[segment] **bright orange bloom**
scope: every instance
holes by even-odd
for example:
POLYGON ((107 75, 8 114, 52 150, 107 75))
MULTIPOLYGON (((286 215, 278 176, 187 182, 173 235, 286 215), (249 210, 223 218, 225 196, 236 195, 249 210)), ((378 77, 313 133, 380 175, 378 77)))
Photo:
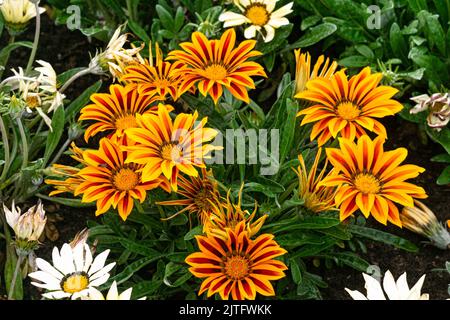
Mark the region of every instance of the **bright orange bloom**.
POLYGON ((243 41, 235 48, 236 35, 234 29, 229 29, 221 36, 220 40, 208 40, 205 35, 200 32, 194 32, 192 35, 192 42, 184 42, 179 45, 184 50, 176 50, 169 53, 168 59, 179 61, 185 64, 186 68, 182 70, 183 76, 183 81, 180 87, 180 93, 185 92, 197 82, 199 91, 205 96, 209 94, 216 104, 222 95, 224 87, 230 91, 234 97, 247 103, 249 103, 247 88, 255 89, 255 85, 252 76, 261 76, 266 77, 263 67, 259 64, 253 61, 248 61, 249 58, 261 55, 261 53, 252 49, 256 46, 256 41, 252 40, 243 41))
POLYGON ((275 293, 270 280, 277 280, 285 276, 284 271, 288 269, 283 262, 273 259, 288 252, 281 248, 273 238, 272 234, 263 234, 254 240, 249 239, 243 221, 233 229, 227 228, 227 240, 210 234, 206 236, 195 236, 201 252, 196 252, 188 256, 185 261, 192 267, 188 270, 197 278, 206 278, 199 289, 199 295, 206 291, 208 298, 217 292, 223 300, 227 300, 231 294, 233 300, 255 299, 257 293, 267 296, 274 296, 275 293))
POLYGON ((96 202, 97 206, 96 215, 102 214, 109 210, 111 206, 118 211, 122 219, 126 220, 133 208, 134 204, 134 199, 138 199, 142 203, 146 197, 146 191, 157 187, 164 182, 158 179, 143 182, 140 171, 143 166, 133 163, 124 163, 128 152, 121 150, 121 146, 104 137, 100 142, 99 150, 86 150, 83 154, 83 159, 87 166, 79 171, 78 176, 86 180, 78 186, 75 191, 75 196, 82 194, 82 202, 96 202))
POLYGON ((172 187, 176 192, 179 171, 191 176, 197 177, 198 173, 195 167, 204 168, 204 159, 208 156, 209 152, 217 148, 209 144, 203 143, 213 139, 218 133, 216 130, 209 128, 204 128, 208 118, 203 118, 196 126, 195 123, 198 117, 198 113, 190 114, 178 114, 174 120, 170 119, 169 110, 165 105, 160 104, 155 114, 138 115, 136 119, 139 127, 126 130, 127 137, 136 144, 127 148, 130 152, 126 160, 126 163, 134 162, 143 166, 140 170, 144 182, 151 181, 163 176, 170 181, 172 187))
POLYGON ((184 67, 183 63, 177 61, 173 63, 163 61, 162 52, 156 43, 155 50, 156 54, 155 61, 153 61, 152 52, 150 48, 150 56, 149 60, 143 60, 144 63, 132 65, 126 68, 124 74, 121 78, 121 81, 124 81, 138 84, 138 89, 141 94, 150 94, 159 96, 159 100, 165 100, 168 93, 176 101, 178 97, 178 87, 183 74, 179 72, 184 67))
POLYGON ((136 115, 149 113, 153 109, 150 105, 157 99, 154 96, 141 94, 138 93, 135 85, 128 85, 124 87, 120 85, 111 85, 109 89, 111 93, 99 93, 91 95, 92 104, 86 106, 81 110, 81 114, 79 120, 93 120, 94 122, 85 131, 84 137, 87 143, 89 138, 95 136, 97 133, 106 131, 112 133, 115 137, 122 138, 125 129, 132 128, 137 127, 136 115))
POLYGON ((217 183, 210 178, 211 174, 207 172, 205 168, 201 168, 202 173, 203 174, 195 177, 191 176, 187 179, 181 175, 179 176, 178 181, 179 188, 177 193, 185 198, 175 200, 171 200, 155 203, 161 205, 184 206, 184 208, 173 215, 169 219, 187 211, 190 214, 197 215, 199 220, 202 225, 205 225, 210 219, 214 206, 220 205, 220 200, 221 198, 217 188, 217 183))
POLYGON ((319 57, 314 65, 312 72, 311 69, 311 57, 309 53, 301 53, 301 48, 294 51, 295 55, 296 63, 295 84, 296 83, 295 89, 295 93, 298 94, 306 90, 306 84, 311 80, 318 78, 323 78, 330 79, 334 74, 338 66, 337 62, 333 61, 330 65, 330 60, 324 57, 323 55, 319 57))
POLYGON ((209 220, 204 224, 204 232, 226 239, 227 235, 226 229, 229 228, 234 229, 240 222, 244 222, 245 229, 250 237, 258 233, 265 221, 268 215, 264 214, 255 221, 253 221, 257 212, 257 204, 251 214, 246 210, 242 210, 241 206, 242 200, 242 194, 243 184, 240 190, 237 204, 233 204, 230 199, 230 194, 231 190, 228 191, 226 202, 219 205, 213 203, 213 209, 209 220))
POLYGON ((400 227, 402 226, 398 209, 394 203, 409 207, 414 207, 414 198, 426 198, 427 196, 424 189, 413 184, 404 181, 416 177, 426 169, 413 165, 400 165, 406 158, 408 151, 404 148, 399 148, 392 151, 383 151, 384 137, 378 137, 373 141, 366 135, 360 138, 356 143, 351 140, 343 138, 339 138, 340 149, 332 148, 326 148, 328 158, 336 170, 335 174, 324 178, 319 185, 333 187, 338 185, 338 191, 335 198, 336 205, 340 208, 340 219, 344 220, 359 208, 366 218, 372 215, 376 220, 385 225, 388 221, 400 227))
POLYGON ((372 118, 380 118, 397 113, 404 107, 398 102, 391 99, 399 90, 388 86, 378 86, 382 78, 382 73, 371 74, 369 66, 348 80, 344 70, 337 72, 331 79, 319 78, 310 81, 306 84, 307 90, 294 96, 314 103, 312 106, 298 112, 297 116, 305 115, 300 125, 315 122, 310 137, 311 141, 318 137, 319 146, 325 144, 331 137, 336 138, 339 133, 345 138, 352 140, 365 134, 366 130, 373 131, 378 135, 386 137, 386 131, 383 125, 372 118))
MULTIPOLYGON (((316 176, 322 151, 319 147, 313 164, 308 174, 303 157, 301 154, 297 157, 300 163, 297 170, 293 169, 298 176, 299 182, 299 198, 304 200, 304 206, 313 212, 318 213, 334 209, 335 211, 334 200, 337 188, 321 186, 319 185, 325 174, 327 166, 328 160, 325 161, 324 167, 317 177, 316 176)), ((325 177, 331 176, 332 172, 329 172, 325 177)))

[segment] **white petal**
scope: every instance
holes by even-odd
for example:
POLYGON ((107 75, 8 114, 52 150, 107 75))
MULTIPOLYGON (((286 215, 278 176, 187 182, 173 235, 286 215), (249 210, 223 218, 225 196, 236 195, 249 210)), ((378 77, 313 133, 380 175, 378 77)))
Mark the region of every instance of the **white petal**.
POLYGON ((59 251, 57 247, 54 247, 52 251, 52 258, 53 266, 58 270, 64 275, 65 275, 68 273, 66 269, 65 271, 64 264, 60 255, 59 251))
POLYGON ((89 277, 90 281, 92 281, 96 279, 101 277, 106 274, 110 272, 115 265, 117 263, 113 262, 104 267, 89 277))
POLYGON ((66 274, 74 273, 75 271, 75 267, 73 261, 73 254, 72 249, 69 244, 65 243, 62 247, 60 252, 61 258, 61 262, 62 262, 65 273, 66 274))
POLYGON ((46 261, 40 258, 37 258, 35 261, 37 267, 41 270, 49 274, 50 274, 57 279, 60 280, 65 276, 62 274, 49 263, 46 261))
POLYGON ((427 300, 429 299, 428 294, 423 294, 421 297, 421 291, 425 278, 426 275, 424 274, 417 282, 410 291, 408 298, 408 300, 427 300), (421 299, 424 298, 427 297, 426 299, 421 299))
POLYGON ((109 273, 107 273, 101 277, 89 283, 91 287, 96 287, 101 285, 107 282, 110 276, 109 273))
POLYGON ((51 291, 52 290, 56 290, 61 289, 59 282, 57 285, 53 283, 53 284, 40 283, 34 282, 29 282, 33 285, 40 288, 46 289, 51 291))
POLYGON ((88 289, 84 289, 84 290, 77 292, 73 293, 72 297, 70 298, 73 300, 75 300, 81 298, 87 297, 89 293, 89 290, 88 289))
POLYGON ((78 272, 83 271, 84 263, 84 259, 83 255, 84 247, 82 244, 78 244, 73 250, 73 257, 75 265, 76 271, 78 272))
MULTIPOLYGON (((429 298, 429 294, 423 294, 421 295, 419 300, 431 300, 429 298)), ((446 300, 450 300, 450 299, 446 299, 446 300)))
POLYGON ((276 18, 280 18, 285 16, 288 14, 293 12, 292 10, 293 2, 292 2, 288 4, 275 11, 271 14, 271 17, 276 18))
POLYGON ((118 292, 117 285, 116 281, 114 281, 111 286, 107 294, 106 299, 107 300, 118 300, 119 295, 118 292))
POLYGON ((345 288, 345 289, 350 296, 351 296, 353 300, 367 300, 367 298, 360 292, 356 290, 350 290, 347 288, 345 288))
POLYGON ((88 273, 90 276, 104 267, 105 262, 110 251, 109 249, 104 251, 95 258, 88 272, 88 273))
POLYGON ((270 13, 273 11, 276 5, 277 0, 263 0, 263 2, 266 6, 266 10, 270 13))
POLYGON ((398 289, 394 278, 390 271, 389 270, 385 273, 383 281, 383 287, 385 292, 390 300, 398 300, 400 299, 398 289))
POLYGON ((287 25, 289 24, 289 20, 286 18, 271 18, 267 24, 275 28, 278 28, 282 26, 287 25))
POLYGON ((90 287, 89 290, 89 297, 88 295, 89 300, 105 300, 104 296, 103 295, 100 291, 93 287, 90 287))
POLYGON ((244 7, 246 7, 250 5, 251 1, 252 0, 239 0, 239 3, 244 7))
POLYGON ((84 259, 85 261, 83 269, 84 272, 87 272, 89 269, 93 261, 93 259, 91 251, 88 245, 85 242, 84 247, 84 251, 85 255, 84 259))
POLYGON ((56 290, 60 289, 60 280, 54 277, 50 274, 43 271, 35 271, 37 272, 30 273, 29 276, 33 279, 40 281, 50 290, 56 290))
POLYGON ((380 283, 374 278, 364 273, 363 272, 363 276, 365 280, 365 287, 367 291, 367 296, 368 300, 386 300, 386 299, 383 293, 380 283))
POLYGON ((252 25, 245 29, 244 34, 245 38, 248 39, 254 38, 256 36, 257 26, 252 25))
POLYGON ((405 271, 397 280, 396 285, 397 286, 398 298, 400 300, 404 300, 408 297, 410 292, 409 287, 407 283, 407 276, 405 271))
POLYGON ((247 19, 244 15, 233 12, 228 11, 223 13, 219 16, 219 21, 224 22, 232 21, 236 21, 240 23, 234 24, 235 25, 239 25, 246 22, 247 20, 247 19))
POLYGON ((70 295, 72 294, 61 291, 52 291, 54 292, 50 292, 42 294, 43 297, 47 299, 61 299, 70 297, 70 295))
POLYGON ((274 37, 275 33, 275 29, 272 27, 268 25, 265 25, 264 28, 266 32, 266 37, 265 35, 264 40, 266 43, 272 41, 274 37))
POLYGON ((120 300, 129 300, 131 299, 132 289, 133 288, 130 288, 126 290, 120 294, 119 299, 120 300))

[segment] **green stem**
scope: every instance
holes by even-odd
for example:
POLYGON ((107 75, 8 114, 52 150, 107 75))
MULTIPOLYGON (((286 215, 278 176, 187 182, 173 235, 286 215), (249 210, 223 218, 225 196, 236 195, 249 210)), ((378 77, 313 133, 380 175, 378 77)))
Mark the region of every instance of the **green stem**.
POLYGON ((22 170, 26 168, 28 163, 28 157, 29 151, 27 138, 24 127, 20 118, 17 118, 16 120, 18 127, 21 139, 22 145, 22 163, 21 168, 22 170))
POLYGON ((22 264, 24 256, 21 254, 19 254, 17 259, 15 268, 10 287, 8 295, 8 300, 11 300, 13 295, 17 277, 19 273, 21 264, 22 264))
POLYGON ((35 5, 36 15, 36 22, 35 33, 32 51, 29 58, 26 70, 26 74, 30 74, 28 73, 30 72, 35 59, 38 47, 40 34, 41 23, 41 19, 39 9, 39 1, 36 1, 35 5))
POLYGON ((9 142, 7 133, 5 125, 2 116, 0 116, 0 130, 2 138, 4 151, 5 155, 4 160, 5 161, 0 179, 3 182, 7 175, 9 169, 10 163, 10 153, 9 142))
MULTIPOLYGON (((64 143, 62 147, 60 148, 58 152, 50 163, 50 166, 55 163, 59 160, 63 153, 68 147, 73 140, 69 138, 64 142, 64 143)), ((45 167, 46 164, 44 163, 43 167, 45 167)))
POLYGON ((68 80, 67 80, 63 86, 60 90, 60 93, 63 93, 70 85, 72 83, 77 79, 82 76, 87 75, 91 73, 91 69, 90 68, 86 68, 82 70, 81 70, 75 74, 68 80))

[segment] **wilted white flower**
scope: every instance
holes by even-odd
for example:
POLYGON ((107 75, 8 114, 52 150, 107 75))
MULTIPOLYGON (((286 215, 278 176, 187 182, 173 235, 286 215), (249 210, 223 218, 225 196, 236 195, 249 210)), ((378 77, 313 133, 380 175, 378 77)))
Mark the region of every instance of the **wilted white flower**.
POLYGON ((386 300, 384 292, 385 292, 389 300, 429 300, 429 294, 421 294, 421 289, 424 283, 425 275, 423 275, 413 287, 414 288, 409 289, 406 272, 404 273, 395 281, 389 269, 384 275, 383 284, 383 288, 379 281, 373 277, 363 273, 363 276, 365 280, 365 287, 367 291, 366 295, 356 290, 352 291, 347 288, 344 289, 349 293, 353 300, 386 300))
POLYGON ((251 24, 245 29, 244 34, 245 38, 249 39, 255 37, 257 31, 261 34, 265 42, 269 42, 273 40, 275 33, 275 29, 289 24, 289 20, 285 16, 292 12, 293 1, 275 11, 274 10, 278 0, 234 0, 234 5, 243 13, 241 14, 230 11, 226 11, 219 16, 219 21, 224 22, 224 28, 247 24, 251 24), (262 31, 264 28, 264 34, 262 31))
MULTIPOLYGON (((89 291, 88 295, 86 297, 82 297, 83 300, 131 300, 132 288, 128 288, 128 289, 119 294, 116 281, 114 281, 111 286, 106 296, 106 297, 98 290, 95 288, 90 288, 89 291)), ((140 300, 144 300, 147 298, 143 297, 145 298, 137 299, 140 300)))
POLYGON ((137 48, 125 49, 123 47, 128 41, 128 34, 121 34, 122 30, 125 26, 121 25, 115 31, 107 46, 105 51, 97 53, 90 61, 89 68, 93 74, 103 74, 109 71, 114 78, 118 78, 124 73, 124 68, 130 64, 137 63, 138 61, 137 54, 144 48, 144 44, 137 48))
POLYGON ((18 91, 20 98, 26 103, 26 111, 31 114, 35 111, 41 116, 49 128, 51 129, 51 120, 48 114, 56 109, 63 104, 64 97, 66 96, 58 91, 57 75, 51 64, 48 63, 42 60, 35 61, 41 66, 34 69, 37 76, 25 76, 23 69, 19 66, 18 70, 11 69, 14 75, 4 80, 1 84, 6 84, 10 86, 13 91, 18 91))
POLYGON ((404 227, 414 232, 424 236, 430 239, 432 244, 441 249, 450 249, 450 234, 442 224, 437 219, 434 213, 424 204, 418 200, 414 200, 414 207, 404 207, 400 216, 403 227, 404 227))
POLYGON ((15 206, 14 199, 10 210, 3 203, 3 210, 5 214, 8 225, 13 229, 16 236, 16 245, 22 249, 33 249, 42 233, 45 227, 46 221, 47 220, 43 206, 40 202, 36 205, 30 208, 26 213, 22 214, 20 208, 15 206))
POLYGON ((429 114, 427 118, 427 123, 429 127, 434 128, 439 131, 444 127, 450 122, 450 95, 447 93, 444 94, 440 93, 436 93, 430 96, 423 94, 410 99, 417 103, 410 111, 411 114, 415 114, 429 109, 429 114))
MULTIPOLYGON (((36 16, 36 12, 35 5, 28 0, 3 0, 0 4, 0 10, 7 25, 8 29, 14 33, 18 33, 22 32, 25 28, 28 22, 36 16)), ((45 13, 45 8, 39 7, 39 14, 45 13)))
POLYGON ((73 248, 67 243, 62 246, 61 252, 56 247, 53 249, 52 256, 53 265, 42 259, 36 258, 36 264, 39 270, 29 274, 30 277, 41 282, 31 282, 35 287, 43 288, 48 291, 41 296, 50 299, 58 299, 69 298, 76 299, 88 295, 90 288, 99 286, 107 282, 110 276, 109 272, 115 266, 115 262, 105 265, 106 260, 110 250, 105 250, 94 259, 87 243, 80 243, 73 248))

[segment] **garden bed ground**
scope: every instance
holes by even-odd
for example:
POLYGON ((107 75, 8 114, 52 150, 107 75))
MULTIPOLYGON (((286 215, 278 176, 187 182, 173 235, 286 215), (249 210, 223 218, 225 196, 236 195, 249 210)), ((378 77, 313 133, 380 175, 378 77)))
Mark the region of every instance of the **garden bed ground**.
MULTIPOLYGON (((421 250, 417 253, 410 253, 377 243, 367 243, 368 253, 362 256, 371 263, 379 265, 383 272, 389 268, 396 278, 403 272, 407 270, 410 283, 415 282, 423 273, 427 273, 423 291, 429 293, 432 299, 448 299, 447 286, 450 281, 449 274, 430 271, 435 268, 443 268, 446 260, 450 260, 450 253, 421 243, 424 239, 408 231, 390 226, 382 229, 405 238, 419 245, 421 250)), ((387 148, 407 147, 410 151, 406 162, 423 166, 428 170, 417 179, 417 183, 426 188, 429 195, 426 203, 436 214, 440 220, 449 219, 450 193, 450 187, 437 186, 435 182, 439 174, 445 167, 429 160, 434 155, 441 153, 440 146, 434 144, 422 145, 418 139, 416 126, 396 118, 391 117, 383 122, 388 130, 388 136, 392 138, 387 141, 387 148)), ((97 45, 102 43, 89 43, 86 37, 76 30, 72 32, 61 26, 55 26, 47 16, 43 15, 43 22, 40 47, 38 53, 38 58, 50 62, 58 73, 70 68, 84 66, 89 63, 89 52, 93 54, 97 45)), ((58 212, 64 219, 56 224, 61 237, 55 242, 46 241, 38 251, 38 255, 46 258, 50 257, 53 246, 59 246, 71 239, 79 231, 84 228, 88 219, 93 219, 92 209, 79 209, 60 207, 58 212)), ((362 277, 360 273, 349 268, 332 269, 328 270, 311 269, 312 272, 323 275, 329 287, 322 291, 324 299, 349 299, 348 295, 344 290, 344 286, 353 289, 364 290, 362 277)), ((66 92, 71 99, 95 81, 96 77, 84 77, 79 80, 66 92)), ((10 60, 10 67, 25 66, 29 52, 22 50, 16 50, 10 60)), ((38 298, 37 292, 26 281, 27 290, 33 297, 38 298)), ((25 36, 26 40, 32 40, 34 31, 32 27, 25 36)), ((7 43, 4 36, 0 43, 7 43)), ((382 227, 371 222, 374 227, 382 227)))

